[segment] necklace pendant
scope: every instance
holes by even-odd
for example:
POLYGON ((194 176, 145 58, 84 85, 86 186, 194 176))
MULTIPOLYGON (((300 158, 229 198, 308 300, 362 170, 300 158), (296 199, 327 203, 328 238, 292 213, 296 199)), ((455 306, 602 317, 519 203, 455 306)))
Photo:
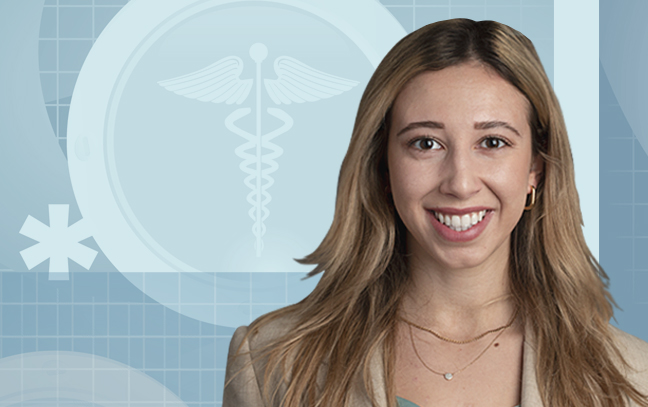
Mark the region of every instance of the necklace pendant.
POLYGON ((452 380, 453 378, 453 374, 451 373, 446 373, 445 375, 444 373, 444 378, 448 381, 452 380))

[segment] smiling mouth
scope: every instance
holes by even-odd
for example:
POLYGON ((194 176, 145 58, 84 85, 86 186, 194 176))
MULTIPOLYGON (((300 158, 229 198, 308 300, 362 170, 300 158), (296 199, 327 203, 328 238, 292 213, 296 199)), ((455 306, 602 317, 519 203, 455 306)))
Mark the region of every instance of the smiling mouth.
POLYGON ((451 229, 458 232, 466 231, 479 223, 483 220, 485 216, 490 210, 485 210, 469 213, 462 215, 450 215, 430 210, 430 211, 442 224, 451 229))

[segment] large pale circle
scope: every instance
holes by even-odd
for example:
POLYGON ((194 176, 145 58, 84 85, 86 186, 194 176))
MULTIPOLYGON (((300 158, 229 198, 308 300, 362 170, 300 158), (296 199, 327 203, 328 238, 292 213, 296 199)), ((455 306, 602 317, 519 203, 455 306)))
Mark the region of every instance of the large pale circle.
POLYGON ((84 218, 92 224, 94 239, 117 269, 149 296, 186 315, 207 322, 233 326, 248 322, 251 314, 248 306, 217 315, 218 287, 234 293, 242 289, 247 302, 255 303, 248 293, 250 272, 305 272, 310 269, 291 260, 311 252, 323 238, 332 219, 338 171, 347 146, 359 100, 370 75, 386 52, 406 33, 386 8, 372 0, 350 2, 323 0, 304 1, 286 0, 267 1, 183 0, 168 2, 142 0, 129 3, 111 22, 94 45, 81 70, 71 102, 68 129, 68 161, 74 192, 84 218), (353 88, 333 97, 305 103, 276 104, 266 92, 263 81, 276 78, 273 62, 285 55, 322 72, 359 83, 353 88), (225 57, 238 57, 244 66, 239 79, 253 81, 251 92, 241 104, 212 103, 182 96, 164 88, 158 82, 195 72, 225 57), (293 124, 272 139, 277 150, 259 149, 263 159, 260 169, 255 162, 243 163, 244 154, 254 155, 257 148, 242 148, 246 140, 225 122, 236 110, 248 108, 250 113, 234 123, 240 131, 263 136, 277 130, 289 120, 293 124), (250 185, 265 184, 264 206, 252 202, 250 185), (251 170, 259 172, 274 165, 275 171, 244 184, 251 170), (183 272, 179 282, 166 278, 157 276, 165 272, 183 272), (267 109, 283 110, 283 120, 267 109), (167 302, 170 290, 180 293, 167 302), (201 306, 182 307, 188 301, 201 306))

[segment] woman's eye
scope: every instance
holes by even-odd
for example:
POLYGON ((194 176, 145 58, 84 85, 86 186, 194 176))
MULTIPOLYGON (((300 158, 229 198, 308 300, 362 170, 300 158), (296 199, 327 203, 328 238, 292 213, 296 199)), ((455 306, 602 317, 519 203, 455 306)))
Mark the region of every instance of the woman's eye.
POLYGON ((507 143, 503 140, 499 138, 493 137, 488 137, 481 142, 482 146, 487 149, 498 149, 503 147, 507 145, 507 143))
POLYGON ((411 145, 412 145, 419 150, 432 150, 440 148, 440 144, 433 139, 429 138, 420 138, 412 141, 411 145))

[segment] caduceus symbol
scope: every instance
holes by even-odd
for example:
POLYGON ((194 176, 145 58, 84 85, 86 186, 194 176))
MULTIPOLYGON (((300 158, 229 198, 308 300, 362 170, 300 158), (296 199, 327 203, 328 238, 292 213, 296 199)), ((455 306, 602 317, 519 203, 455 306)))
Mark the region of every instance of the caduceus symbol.
MULTIPOLYGON (((275 183, 271 175, 278 169, 277 158, 282 155, 283 149, 270 141, 293 128, 293 119, 281 109, 269 107, 266 112, 284 123, 278 128, 266 134, 262 134, 261 83, 261 65, 268 55, 267 47, 260 42, 250 46, 249 54, 256 64, 256 130, 254 134, 242 129, 234 123, 251 113, 251 108, 247 107, 238 109, 229 114, 225 120, 225 127, 232 132, 244 138, 247 142, 236 148, 235 153, 244 160, 239 166, 244 173, 248 174, 244 181, 245 185, 251 189, 247 196, 247 202, 252 206, 248 212, 254 223, 252 229, 255 240, 256 254, 259 258, 264 247, 262 238, 266 232, 265 220, 269 217, 268 205, 272 199, 268 189, 275 183)), ((248 98, 254 79, 240 79, 243 68, 243 61, 238 56, 228 56, 202 69, 188 74, 158 82, 162 87, 179 95, 205 102, 232 104, 240 105, 248 98)), ((278 79, 264 79, 265 89, 272 100, 276 105, 285 104, 311 102, 341 94, 356 86, 358 82, 324 73, 288 56, 281 56, 274 60, 274 69, 278 79)))

